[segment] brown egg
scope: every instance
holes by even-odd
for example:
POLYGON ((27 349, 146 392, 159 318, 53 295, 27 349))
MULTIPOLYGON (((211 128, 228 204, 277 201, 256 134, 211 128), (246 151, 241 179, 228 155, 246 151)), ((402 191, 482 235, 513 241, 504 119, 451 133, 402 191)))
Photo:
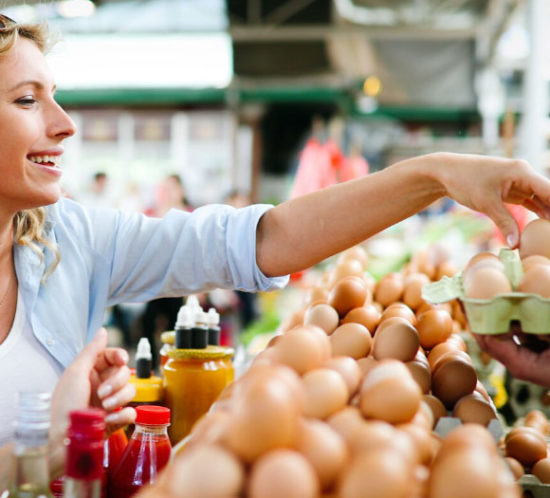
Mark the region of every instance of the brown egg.
POLYGON ((327 489, 332 485, 348 461, 348 449, 344 439, 328 424, 315 419, 304 419, 301 424, 297 441, 296 448, 309 462, 315 471, 322 489, 327 489))
POLYGON ((530 267, 530 268, 522 277, 518 285, 518 292, 537 294, 544 298, 550 298, 550 266, 538 264, 530 267))
POLYGON ((301 310, 291 314, 282 321, 278 328, 278 332, 285 332, 302 325, 304 317, 305 310, 301 310))
POLYGON ((314 468, 303 455, 296 451, 284 449, 269 452, 256 461, 252 467, 249 480, 247 497, 252 498, 315 498, 319 495, 320 487, 314 468))
POLYGON ((265 452, 275 448, 289 447, 294 444, 297 433, 297 423, 299 411, 292 392, 286 383, 280 378, 270 378, 266 376, 260 376, 256 378, 247 380, 246 387, 242 393, 239 402, 233 404, 231 416, 228 422, 222 438, 225 445, 245 461, 250 462, 265 452))
POLYGON ((403 276, 397 273, 390 273, 381 278, 381 280, 377 283, 374 294, 374 300, 379 303, 385 308, 394 302, 399 301, 404 290, 403 276))
POLYGON ((356 362, 360 370, 361 378, 362 380, 367 374, 367 373, 379 363, 372 355, 366 357, 358 359, 356 362))
POLYGON ((486 264, 487 261, 491 261, 490 265, 496 263, 498 268, 503 269, 503 265, 498 256, 492 252, 486 251, 478 253, 471 258, 466 265, 463 270, 463 274, 468 273, 469 270, 483 262, 482 264, 486 264))
MULTIPOLYGON (((330 355, 326 355, 326 349, 322 344, 318 335, 308 327, 300 327, 285 332, 279 340, 273 347, 275 358, 278 362, 282 363, 291 367, 300 374, 319 367, 330 355)), ((322 332, 327 338, 326 334, 322 332)))
POLYGON ((364 281, 360 277, 349 276, 338 281, 330 291, 328 302, 338 313, 340 317, 344 316, 351 310, 364 304, 367 297, 368 290, 364 281))
POLYGON ((427 357, 427 360, 431 368, 433 369, 433 366, 441 356, 451 351, 455 351, 459 350, 455 344, 447 340, 435 345, 430 351, 427 357))
POLYGON ((431 282, 428 276, 422 273, 413 273, 406 278, 404 282, 404 290, 402 298, 403 302, 413 310, 416 310, 419 306, 425 302, 422 296, 422 287, 431 282))
POLYGON ((433 427, 435 427, 440 418, 448 416, 448 412, 442 402, 438 398, 431 394, 423 394, 422 400, 428 405, 432 412, 434 420, 434 424, 433 427))
POLYGON ((532 266, 537 264, 550 265, 550 259, 544 256, 538 255, 530 255, 532 256, 528 256, 521 261, 522 263, 523 271, 524 273, 528 271, 532 266))
POLYGON ((387 358, 392 358, 400 360, 404 362, 412 361, 415 357, 418 350, 419 342, 418 331, 407 321, 402 319, 378 328, 373 341, 372 349, 375 359, 380 360, 387 358))
POLYGON ((328 417, 327 422, 331 428, 335 430, 338 434, 344 438, 344 440, 349 441, 352 439, 355 432, 360 426, 366 423, 360 411, 357 407, 349 406, 345 406, 343 409, 328 417))
POLYGON ((445 341, 452 344, 454 344, 457 348, 458 349, 467 352, 467 348, 466 344, 464 340, 459 334, 454 333, 445 341))
POLYGON ((347 323, 358 323, 366 327, 369 331, 372 334, 380 322, 381 314, 374 305, 371 304, 352 309, 348 312, 341 321, 342 324, 347 323))
POLYGON ((311 305, 314 303, 327 303, 328 299, 329 292, 327 288, 323 286, 315 286, 306 291, 305 300, 304 302, 306 306, 311 305))
POLYGON ((468 280, 464 282, 465 296, 472 299, 491 299, 496 295, 513 292, 510 282, 504 272, 491 267, 483 267, 473 270, 468 280))
POLYGON ((364 453, 354 460, 346 469, 338 485, 338 497, 345 498, 373 497, 386 498, 403 498, 408 497, 413 480, 411 468, 406 460, 402 458, 398 451, 389 449, 364 453))
POLYGON ((425 312, 418 316, 417 329, 422 347, 426 349, 430 349, 448 339, 452 332, 452 319, 450 315, 447 311, 440 309, 433 309, 425 312))
POLYGON ((338 314, 334 308, 327 304, 317 304, 306 309, 304 316, 304 325, 314 325, 319 327, 324 330, 327 334, 331 334, 337 327, 339 323, 339 318, 338 314))
POLYGON ((537 461, 532 468, 531 473, 537 477, 542 483, 546 484, 550 484, 550 458, 546 457, 537 461))
POLYGON ((445 458, 440 459, 438 455, 431 470, 428 488, 429 488, 428 497, 433 498, 443 497, 448 498, 469 497, 502 498, 500 483, 495 477, 495 469, 498 465, 498 457, 482 448, 477 448, 445 453, 445 458))
POLYGON ((349 259, 358 260, 362 265, 363 270, 367 268, 369 258, 367 253, 365 249, 360 246, 354 246, 346 250, 341 253, 338 258, 338 263, 345 261, 349 259))
POLYGON ((410 437, 416 449, 419 456, 420 464, 425 465, 429 465, 433 457, 433 448, 431 440, 431 432, 420 426, 410 423, 406 424, 402 424, 397 427, 400 431, 404 432, 408 437, 410 437))
POLYGON ((532 255, 540 255, 550 258, 550 249, 548 246, 548 240, 550 240, 550 221, 539 218, 528 223, 523 230, 520 236, 519 252, 522 259, 532 255))
POLYGON ((332 272, 331 276, 331 280, 328 286, 332 287, 339 281, 344 278, 351 276, 362 277, 364 270, 362 263, 358 260, 349 258, 338 263, 332 272))
POLYGON ((429 365, 426 363, 421 362, 415 359, 415 360, 405 363, 411 374, 413 378, 417 383, 424 394, 429 393, 431 386, 431 373, 429 365))
POLYGON ((400 302, 396 302, 388 306, 383 312, 380 319, 380 323, 381 323, 390 318, 394 317, 398 317, 406 319, 410 323, 415 327, 417 320, 415 313, 405 304, 400 302))
POLYGON ((548 432, 549 426, 547 417, 542 411, 538 410, 532 410, 526 414, 524 418, 524 425, 535 428, 545 436, 548 432))
POLYGON ((440 263, 437 267, 436 271, 435 280, 439 280, 445 276, 449 277, 453 277, 457 273, 457 269, 453 262, 447 260, 440 263))
POLYGON ((333 356, 349 356, 356 359, 367 356, 371 348, 372 340, 370 333, 363 325, 356 323, 345 323, 336 329, 329 338, 331 343, 333 356))
POLYGON ((359 406, 365 417, 378 419, 391 423, 402 423, 411 421, 419 407, 422 394, 419 387, 404 364, 397 360, 384 360, 371 370, 364 379, 360 388, 359 406))
MULTIPOLYGON (((522 464, 514 458, 510 457, 505 457, 504 459, 506 464, 507 464, 513 475, 516 480, 520 479, 525 473, 524 469, 522 464)), ((539 461, 544 461, 544 459, 539 461)))
POLYGON ((432 393, 441 400, 447 409, 452 409, 455 403, 461 398, 474 391, 477 381, 477 374, 470 360, 463 357, 459 353, 467 356, 465 353, 458 351, 456 352, 450 352, 442 356, 434 366, 432 373, 432 393))
POLYGON ((474 391, 474 392, 459 399, 456 403, 453 409, 453 416, 459 418, 464 423, 477 423, 487 427, 491 420, 496 419, 496 414, 492 407, 485 399, 482 395, 474 391))
POLYGON ((174 496, 189 497, 205 496, 218 498, 241 495, 244 483, 244 468, 237 458, 230 452, 220 446, 211 444, 201 444, 189 449, 175 458, 167 469, 166 473, 171 475, 165 477, 164 485, 174 496), (208 478, 208 469, 216 468, 216 479, 208 478))
POLYGON ((534 429, 527 431, 528 427, 523 427, 521 432, 516 429, 511 430, 506 439, 506 455, 517 459, 520 463, 526 467, 531 467, 539 460, 547 456, 547 451, 546 442, 539 432, 534 429))
POLYGON ((349 398, 348 388, 344 379, 337 371, 326 368, 319 368, 305 373, 302 378, 304 386, 305 396, 305 403, 304 414, 309 417, 314 417, 324 419, 343 408, 346 404, 349 398))
POLYGON ((323 365, 323 368, 328 368, 337 371, 342 377, 346 383, 350 397, 355 393, 359 385, 360 380, 362 376, 360 368, 355 360, 348 356, 334 356, 328 359, 323 365))
POLYGON ((434 426, 434 418, 433 413, 431 409, 427 403, 423 400, 421 400, 418 411, 417 412, 411 421, 412 424, 418 425, 428 431, 432 430, 434 426))

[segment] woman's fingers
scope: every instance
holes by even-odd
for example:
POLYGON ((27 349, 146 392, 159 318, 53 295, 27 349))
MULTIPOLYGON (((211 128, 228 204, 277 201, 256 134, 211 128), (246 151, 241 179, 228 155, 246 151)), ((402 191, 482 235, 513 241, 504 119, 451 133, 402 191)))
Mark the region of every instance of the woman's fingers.
POLYGON ((113 392, 113 394, 107 396, 101 400, 101 404, 104 409, 108 411, 114 410, 117 408, 125 405, 132 401, 135 395, 136 391, 135 386, 128 383, 119 389, 113 392))
POLYGON ((107 397, 123 388, 128 382, 130 378, 130 369, 126 366, 122 366, 124 367, 110 368, 103 372, 99 372, 99 378, 102 383, 98 386, 97 391, 98 398, 102 400, 106 399, 107 397))
POLYGON ((97 356, 95 367, 96 370, 101 371, 114 366, 122 366, 127 364, 129 360, 128 353, 124 349, 120 348, 113 347, 105 348, 103 352, 97 356))
POLYGON ((121 428, 134 423, 135 422, 136 414, 135 409, 131 407, 125 407, 118 411, 113 412, 108 414, 105 418, 108 433, 111 433, 121 428))

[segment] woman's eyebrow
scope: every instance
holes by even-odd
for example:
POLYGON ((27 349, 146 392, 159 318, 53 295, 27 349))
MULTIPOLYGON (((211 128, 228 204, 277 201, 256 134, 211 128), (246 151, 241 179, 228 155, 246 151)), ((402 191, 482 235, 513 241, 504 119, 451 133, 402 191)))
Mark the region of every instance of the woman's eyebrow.
POLYGON ((18 83, 8 91, 13 91, 19 88, 24 86, 31 85, 35 87, 40 90, 44 89, 44 85, 40 82, 35 80, 25 80, 18 83))

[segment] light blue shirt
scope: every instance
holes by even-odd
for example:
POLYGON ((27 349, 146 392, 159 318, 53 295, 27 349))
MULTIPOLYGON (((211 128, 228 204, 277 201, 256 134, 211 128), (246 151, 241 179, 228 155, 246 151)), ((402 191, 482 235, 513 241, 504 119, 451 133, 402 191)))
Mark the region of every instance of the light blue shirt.
POLYGON ((36 337, 60 364, 66 367, 103 324, 105 307, 124 302, 144 302, 158 297, 181 296, 217 288, 232 288, 247 291, 270 290, 283 287, 288 281, 288 277, 266 278, 256 264, 256 229, 258 221, 270 205, 255 205, 240 209, 224 205, 208 205, 189 213, 179 210, 171 210, 161 219, 103 208, 85 208, 67 198, 49 206, 46 227, 47 238, 57 245, 62 260, 42 284, 45 269, 54 261, 53 251, 43 248, 44 261, 29 247, 15 244, 14 249, 16 271, 29 322, 36 337))

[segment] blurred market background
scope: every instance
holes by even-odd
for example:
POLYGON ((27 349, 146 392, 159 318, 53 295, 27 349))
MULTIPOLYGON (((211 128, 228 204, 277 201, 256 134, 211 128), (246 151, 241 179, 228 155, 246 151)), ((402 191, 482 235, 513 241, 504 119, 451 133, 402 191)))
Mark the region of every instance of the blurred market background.
MULTIPOLYGON (((486 154, 524 158, 545 175, 549 167, 548 81, 550 77, 549 1, 545 0, 65 0, 55 2, 1 0, 1 11, 18 21, 47 21, 58 42, 48 56, 58 85, 57 97, 76 123, 80 132, 66 144, 63 185, 67 195, 86 204, 105 204, 158 216, 171 207, 191 209, 207 203, 281 202, 291 196, 381 169, 401 159, 434 151, 486 154)), ((444 251, 460 269, 472 254, 484 249, 497 250, 503 243, 490 222, 443 201, 365 244, 371 258, 370 272, 376 279, 399 268, 421 251, 444 251)), ((311 278, 307 273, 294 276, 288 290, 254 299, 220 291, 201 298, 222 312, 226 343, 248 345, 262 332, 272 332, 301 305, 302 290, 311 278)), ((132 349, 146 327, 153 327, 155 335, 174 326, 170 318, 181 301, 154 312, 145 326, 146 304, 130 304, 110 311, 106 318, 114 339, 132 349)), ((541 398, 527 393, 523 399, 541 398)))

